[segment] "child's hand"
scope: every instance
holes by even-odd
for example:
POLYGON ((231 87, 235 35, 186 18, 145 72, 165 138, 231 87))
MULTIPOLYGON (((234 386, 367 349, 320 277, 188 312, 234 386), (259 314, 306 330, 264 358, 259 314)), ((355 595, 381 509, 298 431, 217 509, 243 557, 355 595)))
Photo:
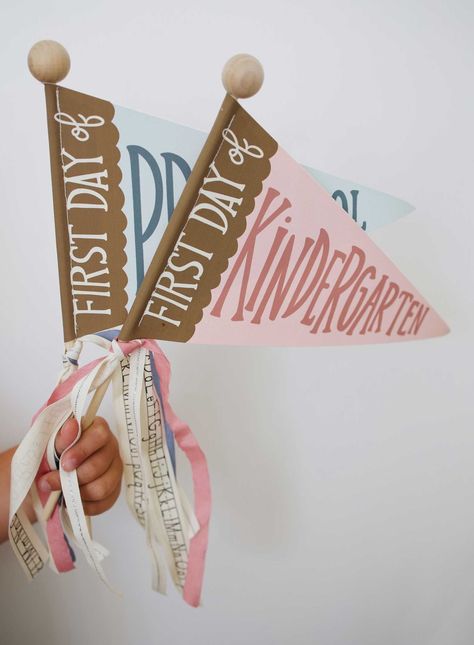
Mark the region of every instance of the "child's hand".
MULTIPOLYGON (((113 505, 120 493, 123 466, 119 453, 117 440, 111 431, 107 423, 103 418, 97 417, 89 428, 83 431, 81 438, 65 455, 62 464, 65 471, 72 471, 76 467, 85 514, 91 516, 100 514, 107 510, 113 505)), ((69 419, 57 435, 55 444, 56 452, 60 455, 76 436, 78 431, 78 425, 76 419, 69 419)), ((61 489, 59 470, 45 474, 39 481, 38 485, 41 490, 47 492, 61 489)))

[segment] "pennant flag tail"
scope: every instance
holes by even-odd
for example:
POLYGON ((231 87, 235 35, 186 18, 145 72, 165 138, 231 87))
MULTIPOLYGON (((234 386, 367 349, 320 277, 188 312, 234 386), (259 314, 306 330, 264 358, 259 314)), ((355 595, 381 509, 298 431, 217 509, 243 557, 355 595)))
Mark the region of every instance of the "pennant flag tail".
POLYGON ((360 184, 334 176, 316 169, 305 167, 307 171, 340 205, 364 231, 369 232, 390 224, 414 211, 414 206, 404 200, 364 186, 360 184))
POLYGON ((292 159, 262 127, 231 97, 227 96, 216 122, 182 195, 123 329, 123 338, 149 338, 216 344, 275 345, 340 345, 398 341, 442 335, 448 331, 446 324, 395 266, 320 184, 292 159))

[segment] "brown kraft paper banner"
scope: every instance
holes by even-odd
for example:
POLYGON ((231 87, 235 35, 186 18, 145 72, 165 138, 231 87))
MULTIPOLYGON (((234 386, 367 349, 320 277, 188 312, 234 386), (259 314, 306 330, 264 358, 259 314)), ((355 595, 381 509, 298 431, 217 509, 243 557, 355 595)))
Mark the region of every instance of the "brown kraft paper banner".
POLYGON ((237 252, 238 240, 245 230, 247 217, 253 210, 256 197, 260 194, 263 180, 270 174, 270 158, 276 153, 278 145, 234 99, 227 94, 214 125, 177 205, 168 227, 150 266, 120 336, 124 340, 135 338, 152 338, 185 342, 191 338, 205 308, 211 300, 211 291, 218 285, 230 258, 237 252))
POLYGON ((113 122, 114 108, 111 103, 53 85, 45 85, 58 262, 64 335, 65 341, 70 341, 89 333, 100 331, 122 323, 127 315, 126 307, 125 236, 126 218, 122 211, 124 199, 120 186, 121 172, 118 163, 120 155, 117 145, 119 134, 113 122))

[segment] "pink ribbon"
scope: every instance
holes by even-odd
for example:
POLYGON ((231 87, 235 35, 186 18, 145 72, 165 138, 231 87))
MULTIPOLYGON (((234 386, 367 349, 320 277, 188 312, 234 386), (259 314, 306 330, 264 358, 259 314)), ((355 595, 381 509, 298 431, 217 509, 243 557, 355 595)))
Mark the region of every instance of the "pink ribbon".
POLYGON ((183 593, 184 600, 194 607, 199 607, 208 541, 208 536, 211 507, 211 495, 210 482, 206 459, 204 454, 188 425, 179 419, 174 412, 169 402, 169 388, 171 372, 169 361, 157 344, 149 340, 143 340, 143 345, 152 352, 160 381, 165 416, 179 446, 189 460, 192 471, 195 506, 195 514, 199 524, 199 529, 193 537, 190 544, 188 567, 183 593))
MULTIPOLYGON (((57 503, 53 512, 46 522, 46 535, 51 555, 57 570, 62 573, 69 571, 75 568, 70 547, 64 534, 60 513, 60 508, 57 503)), ((37 482, 44 475, 51 471, 45 452, 35 480, 37 482)), ((43 492, 38 486, 38 496, 43 507, 45 506, 49 497, 49 493, 43 492)))
MULTIPOLYGON (((169 388, 171 372, 169 362, 163 352, 153 340, 135 340, 127 342, 117 341, 122 353, 127 356, 140 347, 144 347, 153 354, 154 359, 160 382, 162 402, 166 419, 180 448, 185 454, 190 463, 193 481, 195 514, 200 527, 190 542, 187 573, 183 590, 183 599, 192 606, 197 607, 200 602, 206 557, 211 506, 211 493, 209 475, 205 456, 188 425, 179 419, 174 412, 169 402, 169 388)), ((70 566, 65 557, 64 545, 66 544, 59 518, 59 510, 57 506, 48 524, 52 526, 48 532, 48 541, 56 566, 65 567, 70 566), (61 529, 62 542, 58 538, 61 529)), ((57 385, 48 400, 34 416, 33 421, 45 407, 67 396, 77 382, 91 372, 105 357, 94 360, 80 368, 65 380, 57 385)))

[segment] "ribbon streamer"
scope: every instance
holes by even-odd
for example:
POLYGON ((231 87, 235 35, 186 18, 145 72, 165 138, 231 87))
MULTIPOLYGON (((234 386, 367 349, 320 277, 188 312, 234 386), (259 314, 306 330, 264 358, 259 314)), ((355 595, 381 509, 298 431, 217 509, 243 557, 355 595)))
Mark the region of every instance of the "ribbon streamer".
POLYGON ((153 567, 153 588, 163 594, 166 590, 165 562, 176 587, 188 604, 198 606, 200 602, 208 537, 211 503, 209 476, 205 456, 187 424, 178 419, 169 402, 170 365, 164 354, 154 341, 144 340, 121 342, 103 334, 84 337, 68 350, 63 371, 56 386, 47 402, 34 417, 32 425, 13 457, 9 531, 10 542, 25 572, 33 579, 48 560, 55 571, 61 572, 73 569, 75 557, 70 544, 75 544, 103 582, 110 587, 101 563, 107 551, 91 538, 90 519, 84 515, 76 469, 68 473, 62 467, 62 456, 79 440, 81 433, 91 422, 110 383, 113 387, 120 453, 124 464, 124 479, 127 502, 135 518, 144 529, 153 567), (79 432, 75 440, 61 455, 59 466, 63 499, 57 500, 50 517, 44 517, 48 502, 43 494, 36 489, 35 480, 47 471, 58 466, 54 456, 54 438, 70 415, 78 420, 79 432), (192 469, 195 509, 194 513, 176 478, 174 440, 186 456, 192 469), (107 351, 105 355, 79 368, 78 360, 82 345, 88 341, 107 351), (25 505, 30 493, 47 545, 42 542, 26 514, 25 505))

